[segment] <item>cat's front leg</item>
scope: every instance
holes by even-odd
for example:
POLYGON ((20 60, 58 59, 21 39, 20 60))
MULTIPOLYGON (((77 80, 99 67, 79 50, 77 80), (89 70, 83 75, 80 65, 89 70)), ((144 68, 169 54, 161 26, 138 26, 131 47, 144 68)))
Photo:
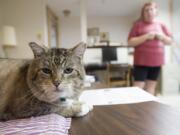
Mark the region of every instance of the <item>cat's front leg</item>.
POLYGON ((64 105, 58 113, 59 114, 65 117, 80 117, 85 115, 91 110, 92 110, 93 107, 92 106, 85 103, 83 103, 79 101, 73 100, 68 100, 70 101, 65 101, 67 102, 66 105, 64 105))
POLYGON ((78 117, 80 117, 85 115, 90 112, 93 108, 93 106, 89 104, 85 103, 82 103, 81 107, 81 111, 75 115, 78 117))

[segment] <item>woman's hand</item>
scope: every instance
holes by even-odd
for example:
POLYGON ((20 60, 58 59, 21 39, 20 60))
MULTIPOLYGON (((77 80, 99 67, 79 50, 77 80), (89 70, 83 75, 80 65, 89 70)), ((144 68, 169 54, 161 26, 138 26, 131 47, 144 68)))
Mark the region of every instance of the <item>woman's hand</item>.
POLYGON ((128 40, 128 44, 131 46, 135 47, 139 45, 148 40, 153 40, 155 37, 155 33, 153 32, 151 32, 137 37, 133 37, 128 40))
POLYGON ((155 36, 156 39, 162 41, 164 40, 164 35, 162 34, 157 33, 155 36))
POLYGON ((156 34, 152 32, 150 33, 145 34, 146 41, 147 40, 151 40, 155 39, 156 35, 156 34))
POLYGON ((155 38, 156 39, 163 42, 165 44, 171 44, 172 42, 172 37, 169 37, 163 34, 156 33, 155 38))

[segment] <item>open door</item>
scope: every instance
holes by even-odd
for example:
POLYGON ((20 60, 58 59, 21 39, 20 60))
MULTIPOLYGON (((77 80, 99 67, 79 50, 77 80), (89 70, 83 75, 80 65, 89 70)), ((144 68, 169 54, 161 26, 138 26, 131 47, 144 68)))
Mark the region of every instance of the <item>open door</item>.
POLYGON ((48 6, 47 8, 47 16, 48 32, 48 43, 50 47, 59 47, 59 34, 58 30, 59 32, 58 18, 54 13, 48 6))

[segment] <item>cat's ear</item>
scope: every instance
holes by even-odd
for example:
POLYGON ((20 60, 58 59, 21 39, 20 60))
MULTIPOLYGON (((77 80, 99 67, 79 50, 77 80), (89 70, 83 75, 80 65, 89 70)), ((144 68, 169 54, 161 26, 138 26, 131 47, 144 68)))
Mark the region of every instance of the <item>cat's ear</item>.
POLYGON ((34 57, 37 58, 41 56, 46 52, 45 48, 41 46, 34 42, 30 42, 29 45, 31 48, 34 54, 34 57))
POLYGON ((78 44, 73 48, 72 49, 74 55, 79 57, 82 58, 86 49, 86 44, 82 42, 81 42, 78 44))

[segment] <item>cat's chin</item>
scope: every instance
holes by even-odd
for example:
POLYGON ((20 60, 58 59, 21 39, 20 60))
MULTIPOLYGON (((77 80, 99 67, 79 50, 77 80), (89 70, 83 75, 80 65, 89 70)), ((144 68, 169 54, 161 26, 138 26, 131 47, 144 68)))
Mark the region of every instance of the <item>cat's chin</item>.
POLYGON ((53 91, 57 92, 61 92, 60 93, 65 91, 62 89, 57 88, 53 91))
POLYGON ((43 101, 48 103, 52 103, 57 101, 57 99, 58 101, 62 94, 60 93, 62 92, 58 92, 54 90, 54 91, 46 93, 41 94, 36 92, 32 92, 33 94, 38 100, 43 101))
POLYGON ((59 99, 63 97, 63 98, 67 98, 72 96, 73 95, 73 91, 72 90, 58 87, 59 88, 51 87, 50 88, 46 89, 48 88, 44 89, 46 88, 39 88, 38 90, 36 89, 31 89, 31 90, 33 94, 38 100, 46 102, 51 103, 57 102, 59 99))

